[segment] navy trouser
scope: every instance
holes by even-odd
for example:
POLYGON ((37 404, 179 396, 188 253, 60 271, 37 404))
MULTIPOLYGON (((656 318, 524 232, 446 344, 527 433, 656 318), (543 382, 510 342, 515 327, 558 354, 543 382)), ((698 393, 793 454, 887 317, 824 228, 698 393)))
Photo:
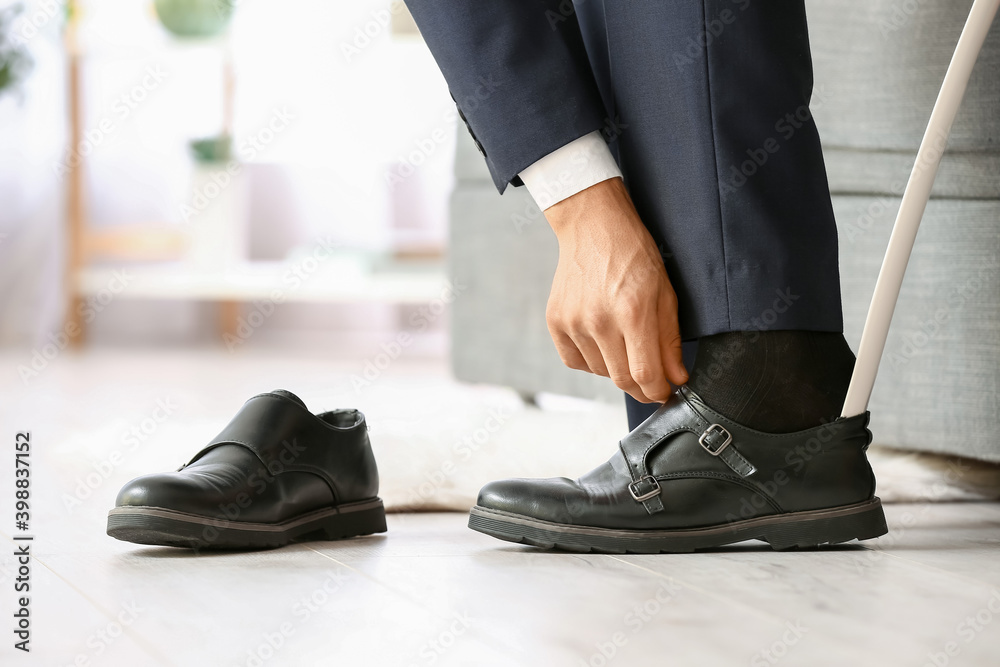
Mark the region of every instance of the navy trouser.
POLYGON ((593 130, 603 130, 618 160, 637 211, 658 244, 678 299, 681 334, 685 341, 728 331, 780 329, 843 331, 836 230, 818 135, 809 108, 813 82, 804 0, 542 0, 406 0, 489 167, 498 189, 521 184, 516 174, 546 154, 593 130))

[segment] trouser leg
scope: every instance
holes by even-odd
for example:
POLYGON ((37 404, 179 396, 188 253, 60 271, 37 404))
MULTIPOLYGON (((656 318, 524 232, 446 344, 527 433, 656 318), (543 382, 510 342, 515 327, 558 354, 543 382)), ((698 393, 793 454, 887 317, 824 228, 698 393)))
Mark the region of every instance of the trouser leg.
POLYGON ((728 331, 781 330, 842 331, 836 229, 819 138, 809 109, 813 80, 803 1, 767 2, 760 0, 636 0, 629 2, 589 0, 579 5, 581 27, 601 92, 612 119, 620 162, 636 208, 662 250, 669 275, 679 299, 681 333, 685 340, 728 331))

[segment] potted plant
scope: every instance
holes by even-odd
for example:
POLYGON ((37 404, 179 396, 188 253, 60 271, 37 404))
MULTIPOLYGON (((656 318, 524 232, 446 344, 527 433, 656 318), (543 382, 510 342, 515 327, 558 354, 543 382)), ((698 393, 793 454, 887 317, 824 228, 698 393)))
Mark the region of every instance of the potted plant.
POLYGON ((242 167, 233 155, 231 138, 234 76, 228 42, 225 37, 237 0, 155 0, 154 5, 159 22, 173 35, 184 41, 222 37, 221 44, 225 52, 224 118, 222 131, 216 136, 191 140, 189 146, 194 162, 191 199, 181 207, 182 220, 188 240, 186 258, 194 268, 205 271, 227 270, 245 261, 247 241, 246 223, 248 204, 248 190, 242 167))
POLYGON ((224 30, 230 21, 236 0, 155 0, 154 5, 158 18, 165 28, 176 36, 184 38, 202 38, 216 36, 224 30))
POLYGON ((187 256, 189 262, 196 268, 208 271, 232 268, 245 261, 247 244, 246 229, 248 194, 246 178, 241 164, 233 158, 231 137, 224 135, 195 140, 189 145, 195 164, 192 181, 192 198, 182 209, 182 216, 189 242, 187 256))
POLYGON ((14 23, 23 8, 20 4, 0 9, 0 96, 16 87, 31 68, 32 62, 24 45, 13 37, 13 31, 14 23))

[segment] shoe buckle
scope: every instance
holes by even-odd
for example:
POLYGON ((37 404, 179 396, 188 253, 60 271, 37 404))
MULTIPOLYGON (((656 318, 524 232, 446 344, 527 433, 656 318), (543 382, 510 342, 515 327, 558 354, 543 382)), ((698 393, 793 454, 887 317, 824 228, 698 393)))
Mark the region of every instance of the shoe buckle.
POLYGON ((718 456, 732 441, 732 436, 729 431, 719 424, 715 423, 709 426, 702 434, 699 438, 698 442, 711 456, 718 456), (720 445, 718 441, 721 437, 722 441, 720 445))
POLYGON ((659 495, 661 490, 658 481, 650 475, 645 475, 637 481, 632 482, 628 485, 628 489, 634 500, 638 502, 642 502, 659 495), (651 489, 645 493, 641 493, 638 487, 642 483, 647 483, 652 485, 651 489))

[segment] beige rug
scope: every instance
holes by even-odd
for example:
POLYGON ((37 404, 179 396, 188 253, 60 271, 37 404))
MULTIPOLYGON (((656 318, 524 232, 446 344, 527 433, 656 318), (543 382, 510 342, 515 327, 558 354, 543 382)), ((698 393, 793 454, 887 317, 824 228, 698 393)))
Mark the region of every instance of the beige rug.
MULTIPOLYGON (((506 477, 577 476, 608 459, 626 428, 625 409, 591 401, 541 396, 541 408, 524 405, 513 392, 493 387, 470 387, 445 382, 426 388, 445 401, 433 419, 416 423, 389 422, 373 425, 373 437, 383 479, 382 497, 393 510, 466 509, 473 505, 479 488, 488 481, 506 477), (459 410, 447 410, 446 405, 455 405, 459 410)), ((1000 499, 1000 466, 959 458, 911 452, 873 445, 868 452, 877 476, 877 493, 884 502, 938 502, 1000 499)))
MULTIPOLYGON (((624 406, 557 397, 541 397, 540 407, 525 405, 513 391, 501 387, 467 385, 452 380, 441 360, 398 359, 369 384, 357 384, 366 359, 327 359, 317 354, 229 354, 217 351, 130 351, 112 350, 60 357, 27 387, 12 373, 0 378, 0 417, 9 430, 31 429, 56 478, 39 481, 39 491, 53 511, 70 511, 63 506, 74 498, 111 507, 118 489, 128 480, 143 473, 175 469, 221 429, 246 398, 261 391, 284 387, 299 394, 313 411, 356 406, 366 413, 381 474, 381 495, 391 510, 468 510, 483 483, 506 477, 577 476, 608 459, 626 428, 624 406), (163 402, 173 407, 163 420, 155 419, 163 402), (140 439, 128 436, 138 427, 142 434, 140 439), (81 474, 81 470, 98 472, 98 476, 81 474)), ((1000 466, 873 447, 870 454, 878 477, 878 495, 886 502, 1000 499, 1000 466)), ((3 367, 15 369, 21 355, 0 355, 3 367)))

